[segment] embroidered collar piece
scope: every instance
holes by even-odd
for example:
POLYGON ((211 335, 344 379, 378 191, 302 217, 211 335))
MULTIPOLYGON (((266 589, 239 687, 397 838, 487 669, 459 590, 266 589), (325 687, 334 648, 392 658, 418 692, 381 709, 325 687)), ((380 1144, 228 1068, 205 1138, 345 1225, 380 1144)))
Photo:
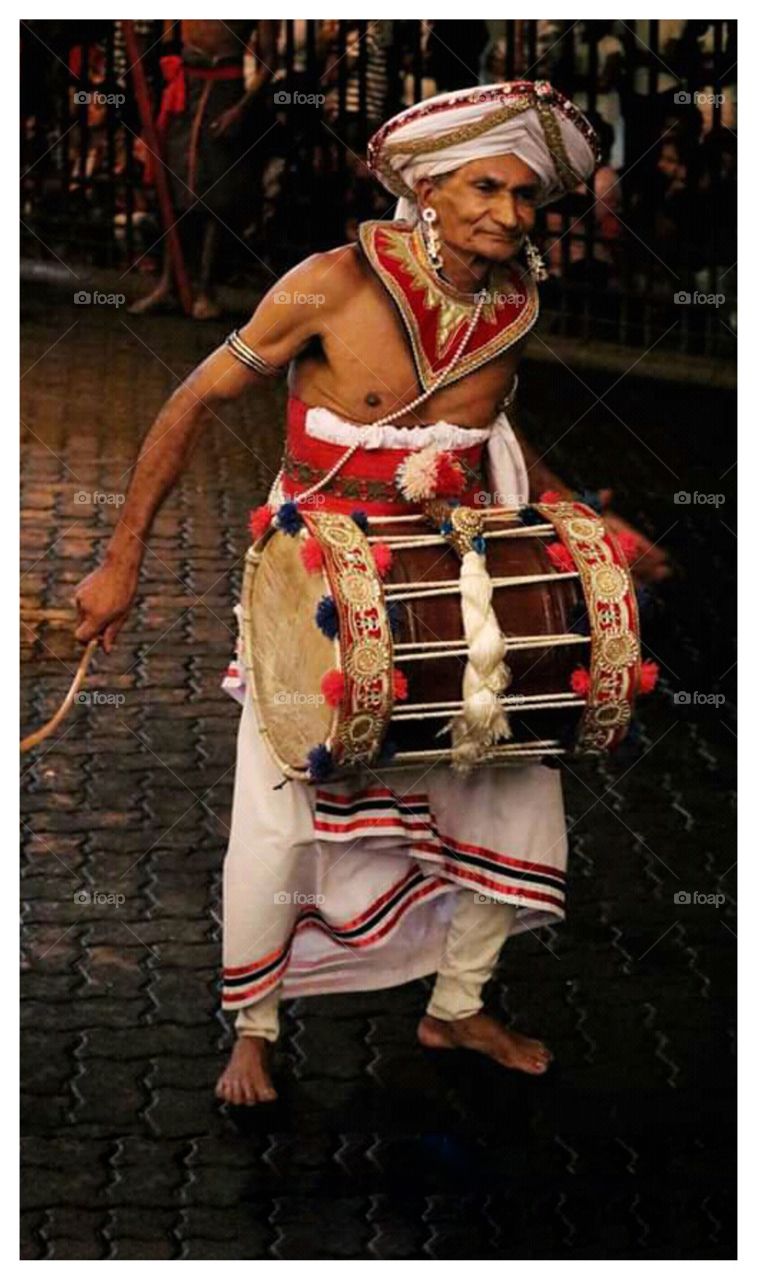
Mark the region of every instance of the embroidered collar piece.
MULTIPOLYGON (((361 224, 359 231, 360 244, 367 259, 396 305, 410 340, 417 375, 422 388, 426 391, 449 364, 463 340, 479 295, 463 293, 439 277, 429 263, 420 227, 398 222, 371 221, 361 224)), ((528 272, 517 263, 494 266, 488 284, 488 297, 467 347, 450 380, 454 382, 500 355, 525 335, 538 320, 539 308, 538 290, 528 272)))

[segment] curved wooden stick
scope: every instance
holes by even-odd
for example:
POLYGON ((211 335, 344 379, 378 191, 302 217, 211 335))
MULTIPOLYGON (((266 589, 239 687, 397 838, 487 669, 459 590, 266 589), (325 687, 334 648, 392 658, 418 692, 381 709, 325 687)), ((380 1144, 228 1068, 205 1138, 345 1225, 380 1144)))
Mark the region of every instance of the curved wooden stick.
POLYGON ((94 654, 99 645, 99 638, 93 638, 88 644, 81 658, 70 686, 63 700, 54 715, 40 728, 20 741, 20 750, 23 754, 50 736, 66 716, 72 705, 86 676, 89 665, 94 654))

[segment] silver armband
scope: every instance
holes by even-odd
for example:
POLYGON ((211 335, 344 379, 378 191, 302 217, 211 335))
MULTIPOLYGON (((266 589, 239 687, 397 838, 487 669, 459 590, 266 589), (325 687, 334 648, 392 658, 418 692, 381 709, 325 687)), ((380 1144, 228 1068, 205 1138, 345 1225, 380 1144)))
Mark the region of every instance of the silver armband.
POLYGON ((238 331, 234 331, 225 338, 225 343, 233 355, 244 365, 262 376, 269 377, 280 376, 286 372, 286 368, 272 365, 253 350, 240 336, 238 331))

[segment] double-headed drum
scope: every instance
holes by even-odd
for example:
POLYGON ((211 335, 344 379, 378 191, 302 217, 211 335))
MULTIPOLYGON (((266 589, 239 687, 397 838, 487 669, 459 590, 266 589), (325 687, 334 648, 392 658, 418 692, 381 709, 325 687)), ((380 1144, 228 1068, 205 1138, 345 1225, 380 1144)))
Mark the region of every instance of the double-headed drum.
POLYGON ((516 765, 578 753, 608 751, 624 737, 640 682, 640 651, 635 594, 623 552, 598 515, 581 503, 532 506, 521 513, 500 508, 456 511, 477 535, 462 546, 447 522, 435 528, 424 515, 371 518, 367 528, 342 514, 302 511, 302 525, 294 534, 272 527, 248 552, 243 589, 243 650, 260 726, 283 774, 312 781, 366 765, 382 769, 446 762, 455 765, 516 765), (487 700, 501 714, 498 732, 482 735, 475 722, 487 700), (469 722, 476 750, 460 754, 469 722))

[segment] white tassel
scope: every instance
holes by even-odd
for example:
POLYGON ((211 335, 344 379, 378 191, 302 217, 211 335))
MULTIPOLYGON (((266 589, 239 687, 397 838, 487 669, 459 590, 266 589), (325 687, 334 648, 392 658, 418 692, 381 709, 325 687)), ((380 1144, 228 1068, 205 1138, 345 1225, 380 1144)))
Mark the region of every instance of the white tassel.
POLYGON ((507 716, 499 697, 509 686, 513 675, 505 663, 507 642, 499 627, 491 602, 493 590, 484 555, 470 550, 463 557, 460 570, 461 602, 464 632, 469 654, 463 678, 463 706, 461 715, 452 722, 452 762, 455 769, 466 772, 478 762, 485 750, 499 740, 512 738, 512 733, 507 716))

